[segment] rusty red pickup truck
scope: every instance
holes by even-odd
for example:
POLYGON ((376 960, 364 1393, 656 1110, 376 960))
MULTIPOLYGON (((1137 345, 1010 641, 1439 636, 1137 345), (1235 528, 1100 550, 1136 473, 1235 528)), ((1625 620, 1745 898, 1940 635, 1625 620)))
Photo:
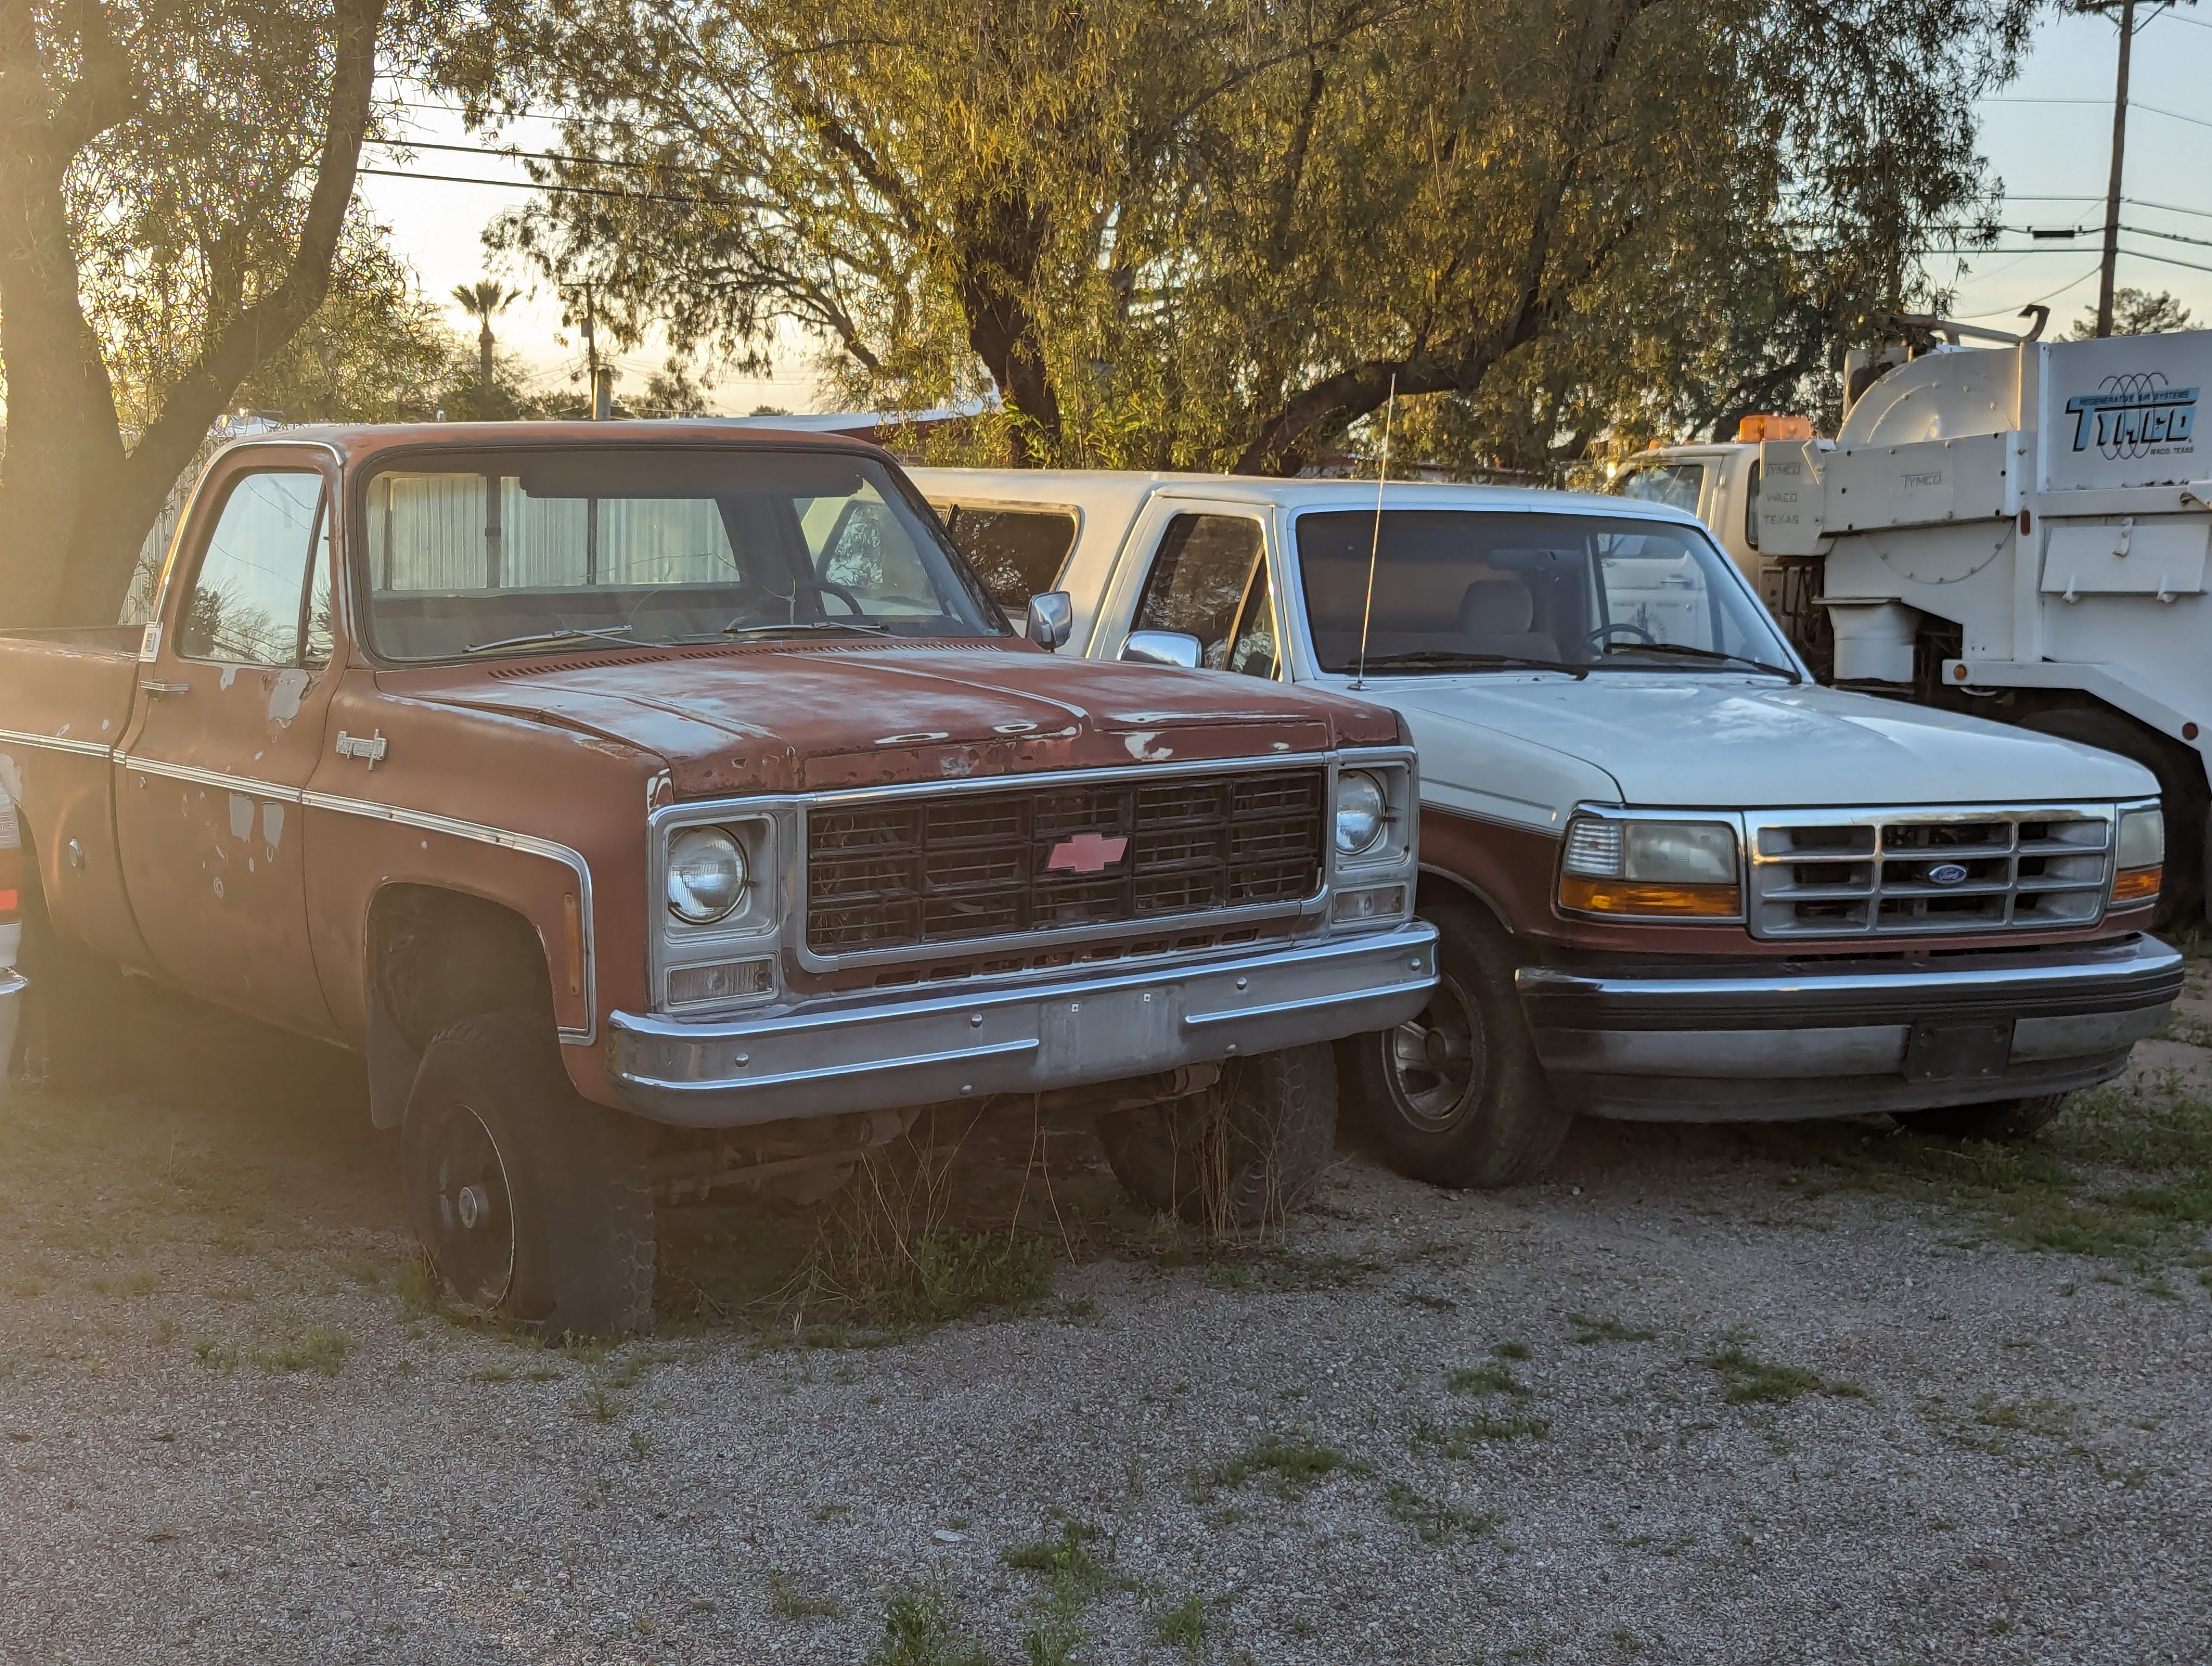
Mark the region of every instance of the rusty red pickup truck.
POLYGON ((1434 931, 1413 915, 1418 781, 1399 719, 1376 703, 1233 678, 1054 656, 1068 629, 1066 598, 1042 597, 1010 624, 889 457, 866 445, 699 423, 299 428, 221 452, 199 480, 143 625, 0 634, 0 784, 21 829, 28 1005, 17 1050, 100 1033, 101 1012, 64 1009, 74 966, 118 967, 364 1056, 374 1122, 403 1128, 400 1162, 416 1230, 453 1299, 580 1335, 649 1325, 658 1206, 716 1185, 836 1173, 935 1106, 1002 1100, 1091 1115, 1123 1184, 1148 1206, 1252 1215, 1294 1194, 1327 1161, 1336 1103, 1328 1042, 1410 1019, 1435 982, 1434 931))

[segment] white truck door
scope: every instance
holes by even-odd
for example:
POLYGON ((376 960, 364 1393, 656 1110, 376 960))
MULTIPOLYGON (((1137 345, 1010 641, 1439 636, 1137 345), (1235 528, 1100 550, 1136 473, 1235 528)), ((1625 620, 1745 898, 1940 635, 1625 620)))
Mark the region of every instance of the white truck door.
POLYGON ((1266 510, 1250 504, 1216 504, 1181 497, 1157 499, 1146 508, 1092 641, 1092 657, 1117 659, 1131 630, 1146 629, 1178 632, 1198 638, 1206 667, 1275 678, 1285 675, 1278 614, 1267 550, 1266 510))

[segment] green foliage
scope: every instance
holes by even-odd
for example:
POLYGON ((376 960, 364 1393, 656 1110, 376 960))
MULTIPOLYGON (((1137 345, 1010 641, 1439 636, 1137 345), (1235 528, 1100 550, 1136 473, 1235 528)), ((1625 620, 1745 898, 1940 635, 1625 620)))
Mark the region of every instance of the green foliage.
POLYGON ((1287 1499, 1301 1497, 1346 1461, 1341 1454, 1303 1435, 1287 1437, 1269 1435, 1206 1472, 1203 1481, 1212 1488, 1240 1488, 1257 1476, 1265 1475, 1277 1495, 1287 1499))
POLYGON ((1435 1545, 1494 1534, 1500 1518, 1493 1513, 1472 1511, 1462 1507, 1428 1499, 1402 1481, 1391 1481, 1387 1487, 1387 1511, 1392 1519, 1412 1525, 1423 1542, 1435 1545))
POLYGON ((1539 1439, 1547 1437, 1551 1426, 1549 1419, 1531 1414, 1501 1417, 1482 1415, 1442 1426, 1425 1418, 1416 1424, 1411 1438, 1413 1445, 1435 1450, 1447 1458, 1462 1461, 1471 1457, 1486 1444, 1527 1438, 1539 1439))
POLYGON ((1731 1344, 1716 1350, 1705 1361, 1722 1378, 1726 1389, 1724 1397, 1729 1404, 1787 1402, 1823 1386, 1817 1374, 1800 1367, 1777 1365, 1759 1361, 1739 1346, 1731 1344))
POLYGON ((1179 1648, 1193 1657, 1202 1654, 1212 1626, 1202 1597, 1192 1592, 1180 1602, 1161 1612, 1154 1620, 1154 1638, 1164 1645, 1179 1648))
POLYGON ((888 1601, 883 1639, 866 1658, 866 1666, 989 1666, 988 1655, 981 1644, 958 1630, 943 1593, 933 1588, 897 1592, 888 1601))
MULTIPOLYGON (((2114 289, 2112 334, 2118 335, 2146 334, 2182 331, 2191 327, 2191 313, 2169 291, 2153 292, 2121 285, 2114 289)), ((2062 339, 2078 340, 2094 338, 2096 313, 2094 307, 2073 324, 2062 339)))
POLYGON ((1458 1369, 1450 1373, 1446 1382, 1449 1390, 1455 1395, 1477 1396, 1502 1393, 1523 1397, 1530 1391, 1516 1379, 1505 1364, 1499 1362, 1475 1367, 1458 1369))
POLYGON ((1092 465, 1295 470, 1341 446, 1399 386, 1408 443, 1424 453, 1552 472, 1599 435, 1724 424, 1736 410, 1813 399, 1840 343, 1869 337, 1873 311, 1933 296, 1913 252, 1930 241, 1987 237, 1971 100, 2011 71, 2035 9, 2033 0, 1337 0, 1302 9, 1237 0, 1097 0, 1081 9, 1025 0, 979 12, 954 0, 731 0, 702 10, 623 0, 577 0, 559 9, 490 10, 456 60, 478 117, 554 106, 573 113, 542 178, 582 190, 538 198, 505 219, 498 240, 563 285, 592 280, 617 337, 634 345, 652 323, 757 366, 785 325, 822 342, 853 400, 908 409, 997 391, 1005 404, 947 446, 963 454, 1092 465))

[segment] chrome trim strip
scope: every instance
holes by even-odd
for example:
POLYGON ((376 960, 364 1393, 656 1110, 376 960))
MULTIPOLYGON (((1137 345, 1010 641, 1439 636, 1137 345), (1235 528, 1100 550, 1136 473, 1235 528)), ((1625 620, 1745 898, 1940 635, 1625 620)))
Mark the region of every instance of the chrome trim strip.
MULTIPOLYGON (((830 1081, 839 1079, 872 1074, 890 1067, 877 1060, 856 1063, 817 1067, 744 1079, 744 1088, 751 1089, 830 1081)), ((938 1066, 969 1063, 984 1060, 1038 1053, 1043 1044, 1037 1038, 1025 1038, 999 1043, 929 1053, 926 1063, 938 1066)), ((720 1081, 687 1081, 626 1073, 622 1079, 625 1083, 659 1092, 684 1095, 726 1093, 732 1085, 720 1081)), ((921 1061, 901 1061, 904 1063, 925 1062, 921 1061)))
MULTIPOLYGON (((0 1000, 21 994, 28 986, 28 981, 24 976, 10 968, 0 968, 0 1000)), ((0 1061, 0 1069, 4 1069, 6 1061, 0 1061)))
POLYGON ((572 848, 533 836, 405 808, 308 791, 298 795, 302 808, 325 810, 460 837, 561 863, 575 873, 579 887, 578 900, 586 1024, 581 1027, 560 1026, 556 1033, 562 1044, 591 1045, 598 1039, 595 920, 591 871, 586 858, 572 848))
POLYGON ((556 1032, 562 1044, 591 1045, 598 1039, 596 985, 596 933, 591 873, 586 859, 572 848, 533 836, 434 814, 131 756, 116 755, 117 766, 136 773, 152 775, 249 796, 382 821, 467 839, 561 863, 576 874, 583 968, 583 994, 588 1022, 583 1027, 561 1026, 556 1032))
POLYGON ((14 744, 79 755, 107 757, 113 756, 114 748, 105 743, 80 740, 58 736, 44 736, 25 732, 0 729, 0 744, 14 744))
POLYGON ((1580 974, 1553 967, 1524 966, 1515 971, 1516 988, 1524 995, 1571 994, 1622 1000, 1763 998, 1826 994, 1932 995, 2002 995, 2019 988, 2051 984, 2061 980, 2084 992, 2094 992, 2101 983, 2130 980, 2180 967, 2184 957, 2156 939, 2143 938, 2129 958, 2102 962, 2059 959, 2006 966, 1954 970, 1735 977, 1619 977, 1580 974))
POLYGON ((301 804, 304 795, 301 788, 118 752, 114 756, 118 767, 133 773, 154 775, 258 798, 295 805, 301 804))

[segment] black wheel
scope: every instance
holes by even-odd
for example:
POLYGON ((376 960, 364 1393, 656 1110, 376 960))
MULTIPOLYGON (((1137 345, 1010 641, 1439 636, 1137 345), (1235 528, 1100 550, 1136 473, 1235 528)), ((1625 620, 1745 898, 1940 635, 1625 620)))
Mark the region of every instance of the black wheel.
POLYGON ((1244 1060, 1228 1060, 1217 1085, 1202 1095, 1099 1117, 1097 1128, 1110 1165, 1125 1189, 1141 1206, 1218 1229, 1261 1225, 1278 1218, 1301 1201, 1333 1158, 1338 1100, 1334 1061, 1327 1044, 1309 1044, 1244 1060))
POLYGON ((645 1128, 635 1119, 585 1101, 568 1082, 542 1020, 513 1013, 465 1019, 440 1033, 426 1051, 410 1099, 403 1137, 403 1178, 416 1231, 450 1299, 476 1310, 509 1316, 554 1335, 615 1335, 650 1329, 655 1247, 654 1210, 646 1163, 645 1128))
POLYGON ((1960 1106, 1936 1108, 1900 1114, 1898 1119, 1913 1131, 1943 1138, 2014 1142, 2032 1138, 2063 1112, 2068 1095, 2049 1095, 1960 1106))
POLYGON ((1393 1166, 1413 1177, 1449 1187, 1498 1187, 1532 1178, 1553 1158, 1573 1120, 1555 1103, 1512 982, 1516 959, 1510 939, 1486 913, 1473 906, 1447 903, 1423 910, 1440 931, 1438 983, 1425 1011, 1398 1028, 1346 1042, 1358 1099, 1393 1166))
POLYGON ((2194 752, 2178 745, 2168 747, 2119 714, 2100 707, 2068 707, 2032 714, 2019 725, 2034 732, 2087 745, 2126 757, 2148 769, 2157 777, 2166 821, 2166 850, 2161 893, 2153 917, 2154 928, 2163 931, 2196 924, 2204 918, 2208 784, 2203 765, 2194 752))

